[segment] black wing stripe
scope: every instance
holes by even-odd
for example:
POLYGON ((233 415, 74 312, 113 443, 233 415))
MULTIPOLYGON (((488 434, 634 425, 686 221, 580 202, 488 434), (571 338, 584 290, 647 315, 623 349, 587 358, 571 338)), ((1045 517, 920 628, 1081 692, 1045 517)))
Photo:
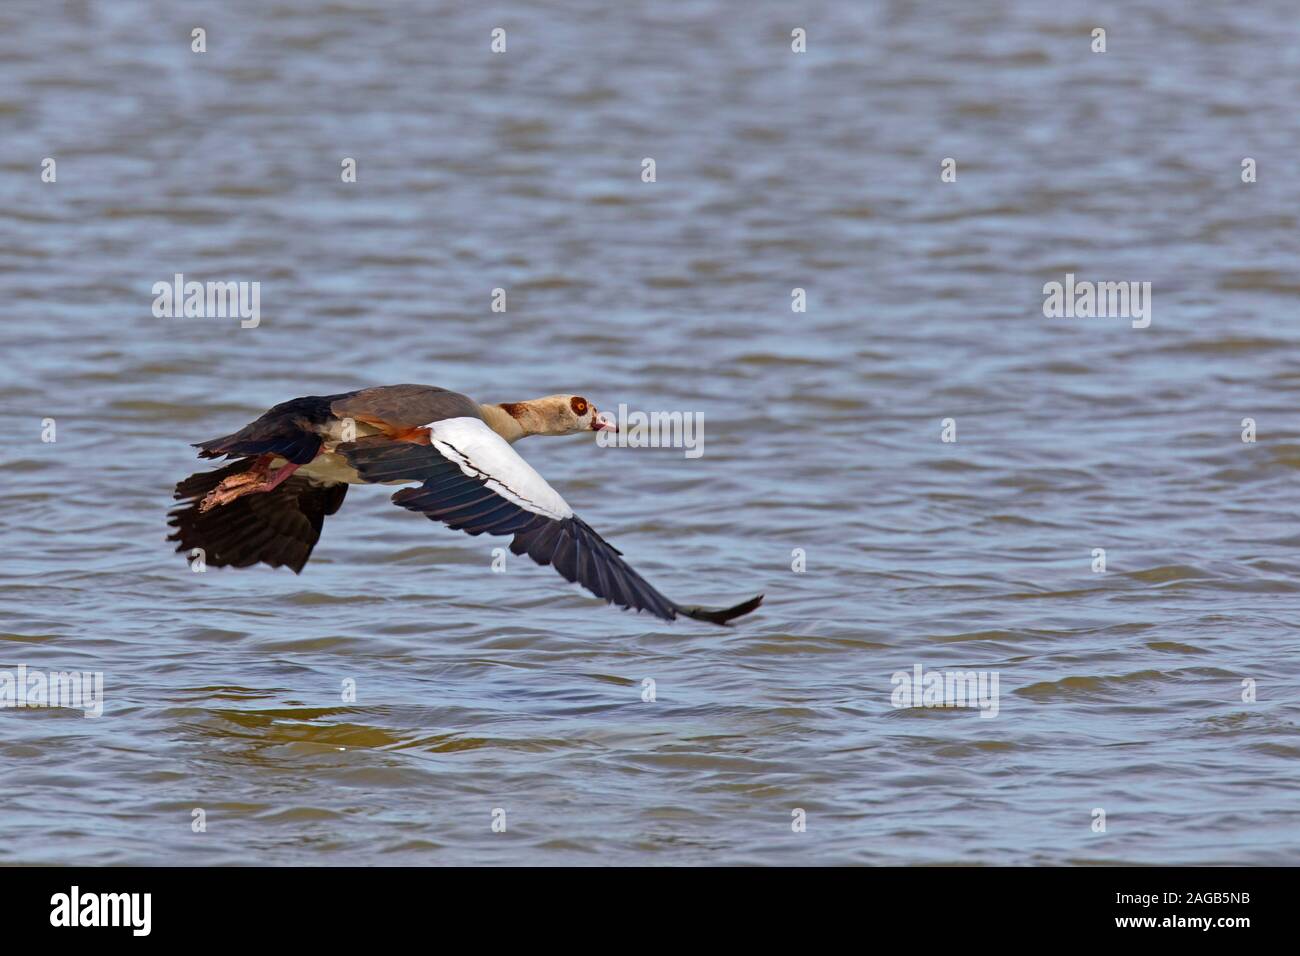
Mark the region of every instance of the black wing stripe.
POLYGON ((451 471, 439 477, 426 479, 422 490, 428 493, 436 495, 442 494, 448 490, 463 486, 466 477, 457 466, 451 465, 451 471))
POLYGON ((586 580, 592 577, 598 578, 590 549, 583 546, 580 541, 576 543, 576 575, 579 580, 586 580))
POLYGON ((604 563, 593 559, 591 562, 598 586, 601 593, 607 595, 607 600, 611 602, 614 600, 614 591, 611 585, 612 574, 608 572, 604 563))
POLYGON ((655 613, 662 613, 667 605, 663 602, 656 602, 650 595, 654 593, 648 584, 628 568, 615 565, 614 569, 617 584, 625 596, 623 602, 638 609, 650 610, 655 613))
POLYGON ((494 509, 503 504, 518 509, 518 505, 501 498, 497 493, 480 485, 475 492, 458 495, 446 506, 440 502, 438 507, 430 509, 429 513, 440 518, 457 519, 481 514, 494 509))
POLYGON ((620 570, 613 564, 606 565, 597 555, 594 563, 600 568, 600 573, 594 576, 596 585, 602 589, 606 597, 610 602, 630 607, 634 605, 629 589, 625 587, 620 570))
POLYGON ((511 546, 511 550, 518 554, 527 553, 533 560, 542 565, 550 564, 550 557, 556 540, 560 534, 561 530, 559 522, 549 521, 526 535, 521 535, 511 546))
POLYGON ((509 513, 490 524, 483 524, 477 527, 471 534, 488 533, 496 535, 512 534, 522 530, 530 524, 532 516, 526 513, 522 514, 509 513))
POLYGON ((574 582, 578 580, 574 539, 568 535, 561 535, 556 548, 551 557, 551 563, 567 581, 574 582))
POLYGON ((364 478, 369 481, 416 480, 431 484, 437 482, 442 485, 455 484, 462 474, 459 468, 429 447, 403 443, 407 446, 392 450, 390 441, 387 455, 381 456, 368 454, 365 450, 347 456, 364 478))
POLYGON ((472 534, 481 533, 493 524, 506 519, 518 519, 520 510, 510 502, 501 503, 499 499, 494 498, 475 511, 467 514, 459 513, 449 516, 441 516, 429 515, 444 521, 451 527, 457 530, 465 530, 472 534))

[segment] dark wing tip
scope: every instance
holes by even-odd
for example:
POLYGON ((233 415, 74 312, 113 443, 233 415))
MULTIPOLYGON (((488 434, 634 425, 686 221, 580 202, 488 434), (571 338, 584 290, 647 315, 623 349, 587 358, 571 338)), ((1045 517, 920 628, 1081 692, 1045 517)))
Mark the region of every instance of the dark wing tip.
POLYGON ((677 606, 676 611, 685 617, 724 626, 734 619, 750 613, 759 607, 765 596, 761 594, 729 608, 711 608, 695 606, 677 606))

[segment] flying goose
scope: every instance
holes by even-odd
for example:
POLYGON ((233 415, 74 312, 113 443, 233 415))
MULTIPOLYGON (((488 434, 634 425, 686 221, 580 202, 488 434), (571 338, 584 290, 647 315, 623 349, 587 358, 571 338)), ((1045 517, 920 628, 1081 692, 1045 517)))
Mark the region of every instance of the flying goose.
POLYGON ((518 403, 479 404, 464 395, 436 387, 410 384, 375 387, 329 396, 308 396, 281 403, 233 434, 197 444, 199 457, 235 459, 218 470, 195 473, 177 484, 174 497, 184 503, 169 515, 178 553, 202 549, 205 565, 245 567, 261 562, 301 573, 319 537, 325 517, 339 510, 349 484, 418 484, 395 492, 393 503, 470 534, 514 535, 510 551, 527 555, 610 603, 672 621, 679 615, 721 625, 759 607, 762 594, 727 609, 682 605, 659 593, 622 559, 511 446, 528 435, 563 435, 617 429, 617 424, 581 396, 555 395, 518 403))

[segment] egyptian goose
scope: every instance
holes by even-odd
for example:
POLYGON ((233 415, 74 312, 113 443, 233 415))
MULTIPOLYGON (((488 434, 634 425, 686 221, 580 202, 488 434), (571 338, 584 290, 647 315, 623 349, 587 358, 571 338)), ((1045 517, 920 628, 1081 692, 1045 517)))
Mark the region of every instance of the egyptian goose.
POLYGON ((530 435, 566 435, 589 431, 617 430, 616 423, 581 396, 554 395, 519 403, 479 404, 464 395, 431 386, 397 384, 329 396, 306 396, 277 405, 232 435, 197 444, 199 457, 236 459, 218 470, 196 473, 176 484, 175 498, 186 503, 169 514, 178 553, 202 549, 205 565, 243 567, 263 562, 273 567, 287 566, 300 574, 319 537, 325 517, 339 510, 349 484, 417 484, 394 493, 393 503, 470 534, 514 535, 510 551, 527 555, 610 603, 672 621, 679 615, 720 625, 757 609, 763 595, 726 608, 683 606, 660 594, 621 558, 512 447, 513 442, 530 435))

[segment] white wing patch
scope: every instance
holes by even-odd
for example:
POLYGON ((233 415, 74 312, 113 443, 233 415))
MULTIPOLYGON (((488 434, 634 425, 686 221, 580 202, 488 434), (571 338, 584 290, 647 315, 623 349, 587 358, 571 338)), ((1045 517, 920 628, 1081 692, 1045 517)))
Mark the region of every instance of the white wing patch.
POLYGON ((573 511, 560 495, 502 438, 489 428, 481 419, 470 417, 457 417, 433 422, 426 426, 430 432, 432 446, 447 459, 458 465, 466 476, 484 478, 488 487, 498 494, 530 512, 558 520, 573 517, 573 511))

